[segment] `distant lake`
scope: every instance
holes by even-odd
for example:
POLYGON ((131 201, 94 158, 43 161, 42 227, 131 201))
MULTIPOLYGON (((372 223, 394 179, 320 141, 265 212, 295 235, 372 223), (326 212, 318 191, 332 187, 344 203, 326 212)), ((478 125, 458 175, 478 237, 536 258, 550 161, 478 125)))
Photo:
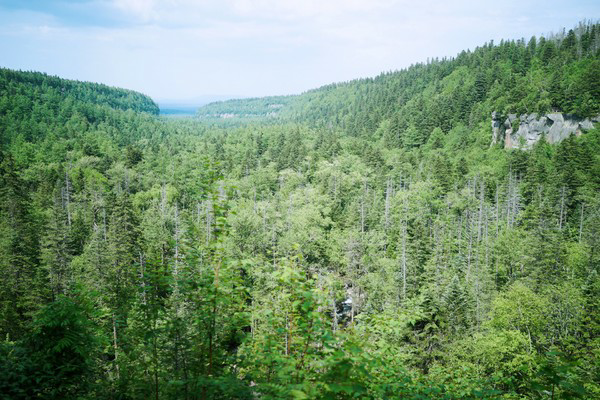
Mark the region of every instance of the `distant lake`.
POLYGON ((160 111, 160 115, 170 117, 191 117, 195 116, 196 112, 199 107, 197 106, 187 106, 165 105, 163 106, 159 105, 160 111))

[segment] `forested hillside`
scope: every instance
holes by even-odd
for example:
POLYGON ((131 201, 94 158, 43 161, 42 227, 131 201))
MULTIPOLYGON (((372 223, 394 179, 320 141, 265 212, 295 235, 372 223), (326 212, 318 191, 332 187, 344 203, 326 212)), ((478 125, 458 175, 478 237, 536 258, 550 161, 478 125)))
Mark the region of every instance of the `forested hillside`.
POLYGON ((212 104, 205 115, 253 115, 220 124, 216 118, 182 119, 156 117, 157 106, 143 94, 25 72, 0 69, 0 399, 161 399, 530 398, 595 398, 600 396, 600 128, 550 146, 543 138, 528 151, 491 145, 490 112, 562 111, 588 117, 600 113, 600 32, 597 24, 583 24, 564 35, 484 46, 450 60, 434 61, 378 77, 325 87, 294 97, 245 100, 212 104))
MULTIPOLYGON (((275 110, 281 120, 312 124, 323 127, 335 127, 350 135, 383 138, 387 147, 414 147, 424 144, 436 126, 447 132, 460 124, 477 129, 481 122, 487 130, 492 110, 502 113, 544 113, 555 110, 584 117, 600 115, 600 26, 595 23, 583 23, 574 29, 545 37, 505 41, 497 45, 491 42, 470 51, 464 51, 451 59, 432 59, 404 70, 382 74, 377 77, 330 85, 295 96, 262 99, 263 107, 276 103, 282 106, 275 110)), ((261 98, 214 103, 200 108, 199 115, 204 118, 222 115, 245 117, 250 109, 259 109, 261 98)))
POLYGON ((287 106, 293 101, 296 96, 273 96, 269 97, 244 99, 236 99, 211 103, 200 108, 197 115, 202 119, 212 120, 213 119, 260 119, 277 117, 281 109, 287 106))

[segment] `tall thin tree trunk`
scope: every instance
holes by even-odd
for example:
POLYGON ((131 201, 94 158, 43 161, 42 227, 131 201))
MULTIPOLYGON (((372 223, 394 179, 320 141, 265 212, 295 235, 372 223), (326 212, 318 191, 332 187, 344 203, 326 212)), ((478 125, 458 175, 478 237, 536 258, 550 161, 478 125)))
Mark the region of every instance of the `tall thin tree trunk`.
POLYGON ((157 328, 156 324, 157 324, 156 318, 154 318, 153 325, 154 334, 153 337, 153 348, 154 368, 154 372, 155 400, 159 400, 159 390, 158 367, 158 350, 156 332, 157 328))
POLYGON ((583 223, 584 213, 584 209, 585 203, 582 203, 581 208, 580 224, 579 231, 579 241, 580 243, 582 239, 583 223))
POLYGON ((364 193, 361 199, 360 213, 361 229, 361 234, 364 234, 365 226, 365 204, 364 193))
POLYGON ((385 231, 387 232, 389 225, 390 204, 390 200, 392 195, 392 184, 390 179, 388 178, 386 187, 385 202, 385 231))
POLYGON ((561 203, 560 207, 559 226, 559 230, 562 230, 563 222, 564 209, 565 195, 565 187, 563 186, 561 190, 561 203))
MULTIPOLYGON (((176 202, 175 207, 175 237, 174 270, 174 274, 175 278, 177 278, 179 270, 179 232, 179 214, 178 205, 176 202)), ((176 283, 177 286, 177 279, 175 279, 176 283)))
POLYGON ((289 322, 288 315, 286 312, 286 324, 285 343, 285 354, 287 357, 290 353, 289 330, 289 322))
POLYGON ((337 309, 335 299, 335 294, 332 289, 332 331, 335 333, 337 330, 338 323, 337 318, 337 309))
POLYGON ((272 244, 272 251, 273 265, 275 268, 276 264, 276 256, 277 254, 276 249, 277 251, 276 244, 276 235, 275 226, 273 223, 272 230, 272 236, 271 240, 272 244))
POLYGON ((116 318, 114 314, 113 315, 113 341, 114 357, 115 367, 117 378, 118 381, 120 378, 120 374, 118 360, 118 350, 117 333, 116 318))
POLYGON ((206 222, 206 246, 208 246, 211 239, 211 211, 210 213, 211 203, 208 199, 205 203, 205 208, 206 218, 205 216, 206 222))
POLYGON ((471 224, 472 226, 472 220, 469 209, 467 210, 466 233, 468 236, 467 260, 467 264, 466 281, 469 281, 470 275, 471 266, 472 250, 472 241, 473 237, 472 230, 471 224))
POLYGON ((142 252, 140 250, 139 254, 140 264, 140 275, 142 290, 142 301, 145 306, 147 302, 146 293, 146 289, 145 280, 146 282, 145 273, 145 265, 142 252))
POLYGON ((352 325, 354 321, 355 309, 355 302, 356 304, 355 297, 355 288, 354 283, 351 290, 352 295, 351 298, 351 321, 352 325))
POLYGON ((106 243, 107 240, 107 232, 106 215, 106 208, 103 207, 103 238, 106 243))
POLYGON ((406 303, 406 268, 407 264, 406 261, 406 257, 407 223, 407 212, 406 199, 404 199, 403 206, 403 216, 402 239, 402 281, 403 279, 402 288, 402 297, 403 295, 402 301, 406 303))
POLYGON ((509 181, 507 191, 506 212, 506 225, 507 229, 510 228, 511 215, 512 205, 513 182, 512 177, 512 173, 509 173, 509 181))
POLYGON ((67 214, 67 219, 69 227, 71 226, 71 221, 70 200, 70 191, 71 193, 70 182, 68 172, 68 168, 69 167, 65 168, 65 207, 67 214))
POLYGON ((209 367, 208 374, 212 376, 213 368, 213 357, 214 337, 216 333, 217 307, 217 299, 219 291, 219 277, 221 262, 221 258, 218 259, 220 260, 216 263, 214 273, 214 292, 212 300, 212 307, 211 324, 209 332, 209 367))
POLYGON ((480 197, 479 208, 478 219, 477 236, 477 240, 478 244, 481 241, 482 229, 483 212, 484 202, 484 185, 482 181, 480 189, 480 197))
POLYGON ((499 190, 500 189, 496 188, 495 200, 496 206, 496 228, 495 237, 497 240, 499 233, 499 190))

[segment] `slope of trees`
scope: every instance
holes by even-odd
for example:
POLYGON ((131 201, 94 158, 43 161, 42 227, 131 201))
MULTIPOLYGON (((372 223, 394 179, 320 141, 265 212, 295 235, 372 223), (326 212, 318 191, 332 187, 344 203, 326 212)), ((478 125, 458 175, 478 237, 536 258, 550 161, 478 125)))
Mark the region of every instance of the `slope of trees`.
POLYGON ((243 99, 235 99, 226 101, 222 101, 208 104, 202 107, 198 111, 198 117, 209 120, 217 118, 223 119, 238 118, 244 119, 249 118, 255 118, 276 117, 281 109, 288 105, 296 96, 270 96, 270 97, 243 99))
POLYGON ((105 85, 67 80, 35 72, 23 72, 0 68, 0 143, 5 144, 20 140, 35 142, 53 134, 60 137, 84 131, 101 123, 109 123, 113 129, 126 130, 131 129, 129 120, 143 118, 138 112, 158 115, 158 106, 147 96, 133 91, 109 87, 105 85), (120 122, 110 120, 115 116, 114 110, 130 110, 129 113, 119 114, 120 122))
MULTIPOLYGON (((222 126, 189 119, 160 119, 153 114, 151 101, 130 92, 110 91, 54 78, 47 85, 41 75, 4 70, 0 105, 0 398, 170 399, 339 398, 592 398, 600 396, 599 242, 600 220, 600 129, 551 145, 541 140, 529 151, 490 148, 489 110, 522 104, 519 94, 486 86, 485 94, 463 107, 459 92, 476 86, 477 76, 513 68, 532 54, 521 44, 510 42, 370 80, 335 85, 299 96, 280 110, 282 115, 313 96, 293 117, 222 126), (433 103, 446 106, 449 120, 412 121, 408 106, 431 118, 433 103), (71 84, 88 98, 55 97, 56 88, 71 84), (518 49, 508 62, 503 51, 518 49)), ((596 25, 585 25, 571 34, 546 40, 566 60, 559 84, 570 88, 569 77, 596 73, 586 67, 598 62, 596 25)), ((544 66, 525 70, 547 83, 555 71, 544 66)), ((570 104, 583 104, 584 92, 576 90, 570 104)), ((594 109, 598 96, 584 101, 594 109)))
MULTIPOLYGON (((600 48, 600 25, 595 22, 587 22, 565 32, 544 37, 488 43, 471 51, 464 51, 450 59, 432 59, 400 71, 384 73, 376 77, 325 86, 297 96, 282 97, 277 100, 282 106, 277 114, 277 118, 324 127, 338 127, 349 135, 371 137, 376 133, 385 137, 387 146, 418 146, 426 142, 433 129, 437 126, 446 132, 460 124, 475 128, 483 120, 487 121, 492 111, 507 113, 544 113, 554 109, 584 117, 600 115, 600 65, 598 59, 600 48)), ((243 116, 248 108, 256 107, 257 100, 237 100, 210 104, 200 109, 200 115, 228 113, 243 116)))

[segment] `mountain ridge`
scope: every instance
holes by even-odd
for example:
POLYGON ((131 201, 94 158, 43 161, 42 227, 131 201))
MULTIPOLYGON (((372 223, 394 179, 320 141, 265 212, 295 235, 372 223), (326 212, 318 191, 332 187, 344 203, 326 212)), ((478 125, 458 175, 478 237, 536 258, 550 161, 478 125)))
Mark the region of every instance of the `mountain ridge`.
POLYGON ((226 118, 260 118, 283 121, 300 122, 339 129, 352 135, 373 135, 379 130, 389 145, 420 145, 426 142, 433 129, 437 127, 446 132, 459 124, 475 127, 481 124, 488 126, 490 112, 515 113, 546 113, 554 109, 584 118, 600 114, 600 25, 596 22, 585 22, 565 33, 537 38, 502 41, 498 44, 488 43, 471 51, 463 51, 453 58, 418 63, 399 71, 385 72, 373 78, 361 78, 346 82, 330 84, 295 95, 232 100, 205 105, 198 110, 198 117, 214 122, 226 118), (274 112, 267 107, 276 102, 284 105, 274 112))

